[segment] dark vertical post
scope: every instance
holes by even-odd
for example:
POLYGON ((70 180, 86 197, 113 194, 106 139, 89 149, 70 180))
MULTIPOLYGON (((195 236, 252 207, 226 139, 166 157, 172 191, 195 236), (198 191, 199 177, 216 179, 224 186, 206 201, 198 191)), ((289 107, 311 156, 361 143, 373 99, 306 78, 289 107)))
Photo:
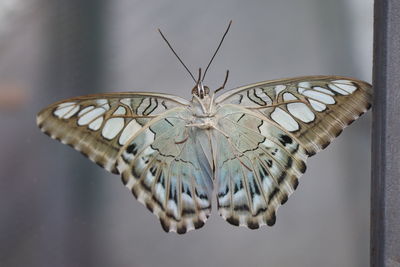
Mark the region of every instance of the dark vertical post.
POLYGON ((374 25, 374 58, 373 81, 374 88, 373 121, 372 162, 371 215, 371 267, 385 267, 400 266, 400 103, 400 0, 376 0, 374 14, 375 18, 374 25))

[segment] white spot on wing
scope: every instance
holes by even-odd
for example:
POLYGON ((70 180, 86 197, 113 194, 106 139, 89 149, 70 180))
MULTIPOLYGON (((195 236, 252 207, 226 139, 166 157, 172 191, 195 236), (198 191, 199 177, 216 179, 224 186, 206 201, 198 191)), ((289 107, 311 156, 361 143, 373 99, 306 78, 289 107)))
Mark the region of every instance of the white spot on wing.
POLYGON ((344 79, 340 80, 335 80, 331 82, 334 83, 342 83, 351 85, 352 83, 352 82, 348 80, 342 80, 344 79))
POLYGON ((317 101, 310 99, 309 100, 309 101, 314 110, 318 111, 319 112, 324 111, 326 109, 326 105, 317 101))
POLYGON ((286 89, 286 86, 284 85, 277 85, 277 87, 276 85, 274 89, 276 94, 277 95, 281 92, 286 89))
POLYGON ((57 109, 54 113, 54 115, 60 118, 67 119, 71 118, 71 117, 79 111, 80 106, 78 105, 74 106, 73 105, 69 106, 63 107, 59 109, 57 109))
POLYGON ((122 118, 112 118, 108 120, 107 120, 103 128, 102 133, 103 137, 110 140, 116 137, 120 131, 121 131, 124 126, 124 119, 122 118))
POLYGON ((130 106, 131 102, 131 99, 129 98, 123 98, 125 99, 121 99, 120 102, 128 106, 130 106))
POLYGON ((168 200, 167 204, 167 208, 170 212, 171 210, 173 214, 177 219, 178 217, 178 211, 176 203, 172 200, 168 200))
POLYGON ((78 123, 79 126, 85 125, 91 122, 100 116, 104 113, 105 113, 105 109, 101 108, 97 108, 95 109, 90 111, 85 114, 81 117, 79 118, 78 123))
POLYGON ((114 112, 114 115, 124 115, 126 114, 126 110, 125 108, 120 106, 121 107, 117 107, 119 108, 114 112))
POLYGON ((184 206, 189 206, 193 207, 195 206, 194 201, 190 196, 185 193, 184 192, 181 196, 181 201, 186 205, 184 206))
POLYGON ((336 95, 331 91, 325 88, 321 87, 314 87, 311 89, 317 90, 317 91, 331 95, 335 96, 333 95, 336 95))
POLYGON ((284 93, 283 97, 284 101, 297 100, 298 100, 293 94, 289 93, 284 93))
POLYGON ((228 205, 230 204, 230 195, 229 193, 227 194, 222 197, 218 197, 218 201, 221 206, 228 205))
POLYGON ((96 103, 101 106, 102 105, 108 104, 108 103, 107 99, 98 99, 97 98, 96 103))
POLYGON ((332 90, 342 95, 348 95, 350 94, 346 91, 338 87, 334 84, 328 84, 328 87, 332 90))
POLYGON ((87 112, 93 109, 95 107, 93 106, 89 106, 81 110, 78 114, 78 116, 82 116, 81 115, 86 113, 87 112))
POLYGON ((300 94, 304 94, 302 93, 307 90, 307 89, 300 87, 299 86, 298 91, 300 94))
POLYGON ((144 98, 141 104, 138 106, 137 111, 138 114, 143 114, 144 111, 149 107, 150 103, 150 98, 144 98))
POLYGON ((287 105, 288 111, 294 116, 302 121, 306 123, 313 121, 315 118, 315 114, 308 108, 306 104, 302 103, 292 103, 287 105))
POLYGON ((356 90, 357 90, 357 87, 353 85, 348 83, 344 84, 343 83, 339 83, 336 81, 334 81, 333 84, 343 90, 351 94, 352 93, 356 90))
POLYGON ((163 186, 159 183, 157 183, 155 187, 155 195, 158 200, 163 203, 163 202, 165 198, 165 190, 163 186))
POLYGON ((208 208, 210 204, 208 200, 209 199, 202 199, 196 196, 196 201, 198 205, 202 208, 208 208))
POLYGON ((265 200, 258 195, 255 195, 253 198, 253 203, 252 207, 253 207, 252 209, 257 211, 261 208, 263 208, 267 205, 265 205, 265 200))
POLYGON ((240 190, 233 194, 233 201, 235 204, 236 205, 240 205, 242 203, 246 203, 247 205, 247 197, 244 189, 240 189, 240 190))
POLYGON ((236 94, 232 96, 231 103, 234 104, 238 105, 242 103, 241 101, 242 101, 243 96, 240 94, 236 94))
POLYGON ((98 107, 103 107, 104 109, 109 110, 110 108, 110 106, 107 99, 98 99, 97 101, 96 99, 96 103, 100 106, 98 107))
MULTIPOLYGON (((54 111, 54 115, 60 118, 61 118, 73 109, 74 109, 75 105, 67 105, 61 106, 61 105, 56 109, 58 110, 54 111)), ((66 104, 65 102, 64 104, 66 104)))
POLYGON ((320 102, 327 104, 335 104, 335 99, 331 96, 317 91, 307 90, 303 92, 303 96, 304 95, 320 102))
POLYGON ((261 88, 255 88, 254 90, 254 94, 259 97, 265 102, 268 104, 272 104, 272 101, 270 97, 266 94, 265 93, 261 88))
POLYGON ((123 131, 119 139, 119 143, 120 145, 124 145, 127 141, 130 138, 138 131, 142 128, 141 127, 135 120, 133 120, 129 122, 123 131))
POLYGON ((103 117, 100 117, 98 118, 89 124, 88 128, 95 131, 99 129, 100 129, 101 126, 103 121, 103 117))
POLYGON ((64 102, 66 103, 62 103, 58 105, 58 107, 59 109, 65 107, 70 106, 76 104, 76 102, 64 102))
POLYGON ((298 83, 298 86, 301 87, 306 88, 310 88, 311 86, 310 82, 302 82, 298 83))
POLYGON ((271 181, 270 177, 265 177, 262 183, 263 189, 263 190, 268 193, 273 191, 274 186, 271 181))
POLYGON ((152 184, 155 178, 156 177, 152 175, 150 171, 148 171, 145 175, 144 179, 144 183, 148 186, 151 187, 152 184))
POLYGON ((297 122, 286 112, 279 108, 276 108, 271 114, 271 118, 276 122, 287 130, 290 131, 295 131, 299 129, 299 126, 297 122))

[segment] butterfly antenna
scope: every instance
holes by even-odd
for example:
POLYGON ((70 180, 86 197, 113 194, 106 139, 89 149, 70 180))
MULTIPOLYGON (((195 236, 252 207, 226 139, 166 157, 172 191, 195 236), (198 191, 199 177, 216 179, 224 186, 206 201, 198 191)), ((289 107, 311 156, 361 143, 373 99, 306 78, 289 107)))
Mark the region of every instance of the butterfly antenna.
POLYGON ((190 75, 194 82, 197 82, 193 75, 188 68, 183 62, 176 52, 174 50, 169 42, 163 34, 159 28, 158 30, 159 32, 162 37, 174 54, 177 58, 187 71, 190 75))
POLYGON ((204 79, 209 68, 216 55, 220 48, 224 40, 224 39, 228 32, 231 26, 232 22, 232 21, 231 19, 226 30, 218 46, 211 59, 206 68, 203 76, 202 81, 204 81, 204 79))

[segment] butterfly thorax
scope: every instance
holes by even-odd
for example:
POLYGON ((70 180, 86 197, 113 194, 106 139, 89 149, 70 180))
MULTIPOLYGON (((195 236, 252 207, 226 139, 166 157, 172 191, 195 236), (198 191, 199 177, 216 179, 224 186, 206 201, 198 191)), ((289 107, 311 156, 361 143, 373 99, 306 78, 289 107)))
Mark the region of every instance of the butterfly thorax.
POLYGON ((202 129, 211 129, 216 124, 215 119, 216 107, 213 95, 206 94, 201 99, 197 94, 193 94, 193 96, 190 107, 193 116, 193 120, 191 125, 202 129))
POLYGON ((194 116, 199 117, 213 117, 215 114, 216 105, 215 104, 214 97, 207 95, 200 99, 197 95, 193 95, 193 97, 191 103, 191 108, 194 116))

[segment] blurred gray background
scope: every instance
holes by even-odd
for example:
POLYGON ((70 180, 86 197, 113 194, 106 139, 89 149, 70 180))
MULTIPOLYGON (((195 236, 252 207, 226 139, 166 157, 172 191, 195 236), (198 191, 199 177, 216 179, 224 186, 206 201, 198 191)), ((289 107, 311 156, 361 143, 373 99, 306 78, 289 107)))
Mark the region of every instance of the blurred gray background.
POLYGON ((302 177, 299 188, 279 211, 276 226, 252 230, 231 226, 217 215, 216 210, 202 229, 180 236, 163 232, 157 219, 124 188, 119 177, 106 172, 72 149, 43 135, 35 126, 35 114, 42 108, 55 101, 69 97, 94 93, 121 91, 157 91, 189 97, 193 83, 156 31, 159 26, 193 72, 207 64, 229 20, 233 20, 232 28, 208 73, 206 84, 214 89, 222 83, 226 69, 231 70, 227 88, 270 79, 316 74, 346 75, 371 82, 372 54, 372 0, 311 0, 251 1, 231 0, 175 1, 99 0, 95 1, 63 0, 1 0, 0 8, 0 266, 194 266, 229 266, 368 267, 369 233, 370 140, 370 114, 364 116, 350 127, 324 151, 308 160, 308 172, 302 177))

